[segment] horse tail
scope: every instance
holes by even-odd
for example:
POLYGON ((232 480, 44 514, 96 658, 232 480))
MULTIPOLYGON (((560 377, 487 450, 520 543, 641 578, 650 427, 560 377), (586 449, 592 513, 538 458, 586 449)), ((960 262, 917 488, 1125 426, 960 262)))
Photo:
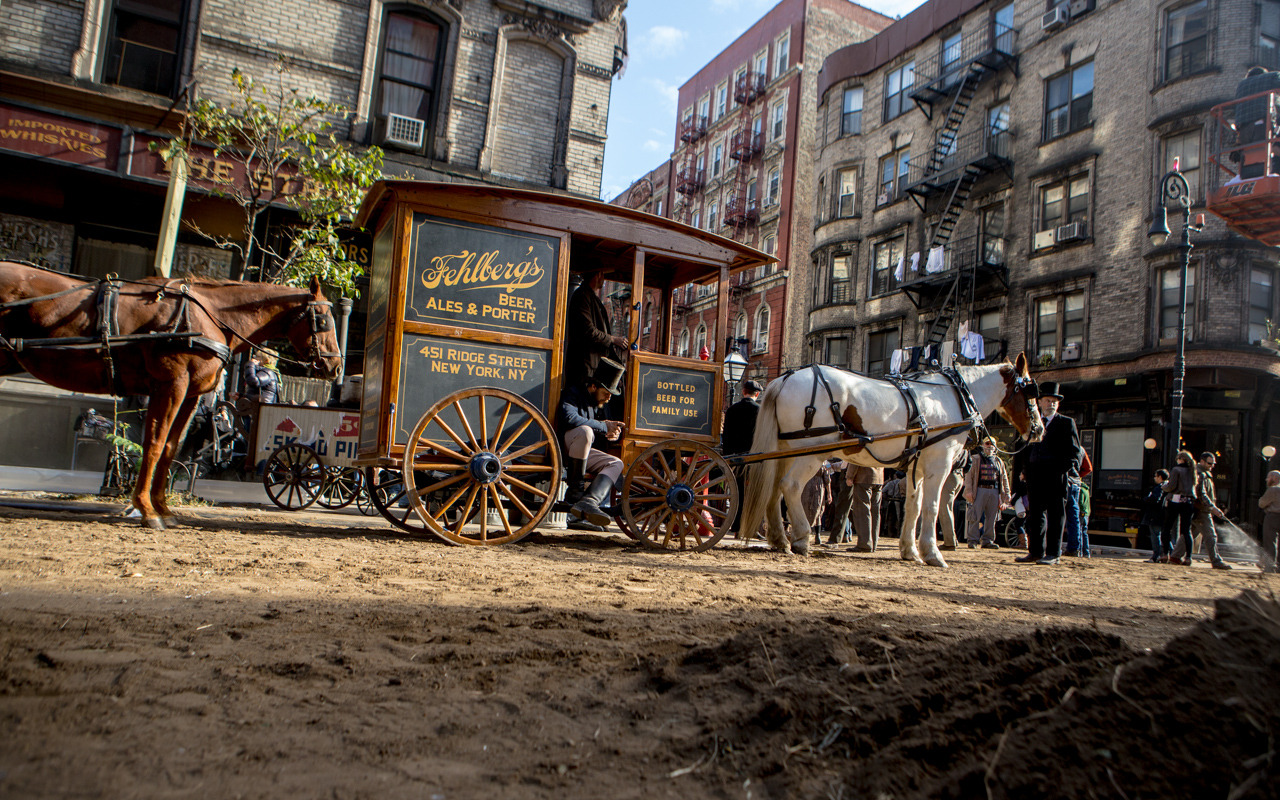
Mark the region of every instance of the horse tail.
MULTIPOLYGON (((775 501, 778 478, 778 459, 768 459, 749 465, 745 483, 747 496, 742 499, 743 507, 739 530, 744 538, 748 538, 756 532, 764 521, 769 502, 775 501)), ((770 383, 762 395, 751 448, 751 453, 776 453, 778 449, 778 421, 776 413, 777 398, 787 381, 777 380, 770 383)))

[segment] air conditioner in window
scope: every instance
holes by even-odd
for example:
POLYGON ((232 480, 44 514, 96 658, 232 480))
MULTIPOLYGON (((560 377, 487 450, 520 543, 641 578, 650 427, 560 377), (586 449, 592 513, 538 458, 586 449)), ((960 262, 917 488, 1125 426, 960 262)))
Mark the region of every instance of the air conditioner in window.
POLYGON ((1048 12, 1042 15, 1041 22, 1042 31, 1051 31, 1063 26, 1070 20, 1070 12, 1067 3, 1061 3, 1048 12))
POLYGON ((1076 19, 1095 9, 1095 0, 1070 0, 1068 6, 1070 19, 1076 19))
POLYGON ((1037 232, 1034 239, 1034 249, 1038 250, 1052 247, 1055 243, 1055 231, 1052 229, 1037 232))
POLYGON ((1061 360, 1063 362, 1080 360, 1081 354, 1081 347, 1079 343, 1072 342, 1065 344, 1062 351, 1061 360))
POLYGON ((1056 228, 1056 242, 1062 243, 1081 240, 1086 237, 1086 224, 1083 222, 1076 222, 1056 228))
POLYGON ((884 193, 877 196, 876 202, 877 206, 884 205, 888 203, 890 199, 890 195, 888 193, 884 193))
POLYGON ((392 113, 387 115, 383 124, 379 144, 389 145, 412 149, 418 149, 422 147, 425 133, 425 120, 392 113))

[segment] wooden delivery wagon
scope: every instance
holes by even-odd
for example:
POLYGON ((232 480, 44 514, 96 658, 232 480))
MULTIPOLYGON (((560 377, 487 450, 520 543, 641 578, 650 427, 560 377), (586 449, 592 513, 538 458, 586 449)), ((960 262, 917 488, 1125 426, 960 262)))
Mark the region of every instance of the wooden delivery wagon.
POLYGON ((732 524, 739 494, 728 464, 717 452, 723 407, 722 352, 708 361, 671 355, 675 290, 693 282, 718 291, 713 345, 727 336, 729 276, 775 260, 747 246, 686 225, 622 207, 549 193, 476 185, 389 181, 376 184, 366 199, 357 222, 372 233, 373 246, 360 433, 354 463, 363 468, 379 510, 393 523, 415 533, 430 532, 452 543, 481 545, 511 543, 531 532, 555 508, 561 484, 561 449, 553 423, 563 386, 566 315, 572 274, 604 268, 607 278, 629 287, 626 337, 633 343, 640 338, 644 303, 653 302, 661 352, 631 350, 622 403, 626 431, 619 445, 627 469, 611 509, 620 527, 634 538, 661 549, 705 549, 720 539, 732 524))

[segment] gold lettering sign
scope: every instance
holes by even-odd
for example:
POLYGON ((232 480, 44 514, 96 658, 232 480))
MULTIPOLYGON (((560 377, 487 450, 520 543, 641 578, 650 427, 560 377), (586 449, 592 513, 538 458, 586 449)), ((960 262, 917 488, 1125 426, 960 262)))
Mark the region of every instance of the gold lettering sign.
POLYGON ((443 284, 452 287, 457 286, 464 290, 498 288, 508 293, 536 287, 545 275, 545 271, 530 245, 521 260, 501 262, 499 251, 494 250, 482 253, 464 250, 459 253, 432 257, 428 268, 422 272, 421 280, 424 288, 434 289, 443 284))

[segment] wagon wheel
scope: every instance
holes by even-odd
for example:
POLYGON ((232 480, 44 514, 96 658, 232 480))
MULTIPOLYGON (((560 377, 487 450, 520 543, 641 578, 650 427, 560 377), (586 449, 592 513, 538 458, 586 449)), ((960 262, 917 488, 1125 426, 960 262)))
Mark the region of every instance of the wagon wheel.
POLYGON ((676 439, 656 444, 641 453, 628 470, 623 483, 621 501, 624 530, 650 548, 671 551, 703 551, 715 545, 732 526, 739 500, 736 480, 727 462, 709 447, 693 441, 676 439))
POLYGON ((352 467, 329 466, 326 470, 325 480, 317 497, 316 502, 324 508, 334 510, 342 508, 353 502, 360 493, 363 483, 362 472, 352 467))
POLYGON ((395 470, 378 467, 366 467, 364 471, 364 485, 368 500, 376 513, 381 514, 388 522, 409 533, 420 536, 428 533, 428 528, 417 516, 408 502, 401 474, 395 470))
POLYGON ((294 442, 277 449, 267 460, 263 474, 263 484, 270 499, 279 507, 286 510, 303 510, 316 501, 325 480, 325 468, 315 450, 310 447, 294 442))
POLYGON ((434 404, 421 418, 409 438, 404 457, 405 484, 417 486, 408 496, 415 512, 432 532, 455 544, 496 545, 517 541, 535 528, 554 505, 560 473, 559 447, 549 422, 533 405, 514 393, 488 386, 457 391, 434 404), (475 517, 478 530, 464 531, 464 526, 475 517), (444 499, 428 508, 427 502, 433 495, 444 499), (433 479, 428 482, 416 479, 425 472, 433 479), (491 512, 497 516, 496 525, 488 519, 491 512))
POLYGON ((357 494, 355 500, 355 506, 360 513, 365 516, 377 516, 380 512, 374 502, 368 481, 367 472, 361 472, 362 477, 360 490, 357 494))

